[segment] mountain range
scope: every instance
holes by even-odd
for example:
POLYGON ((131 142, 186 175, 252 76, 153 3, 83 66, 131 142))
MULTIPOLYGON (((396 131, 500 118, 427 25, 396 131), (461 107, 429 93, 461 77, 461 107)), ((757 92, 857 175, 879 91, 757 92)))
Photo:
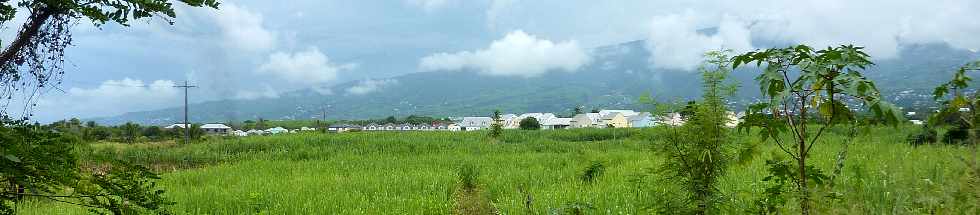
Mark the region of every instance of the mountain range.
MULTIPOLYGON (((413 73, 385 79, 353 81, 319 89, 305 89, 282 94, 278 97, 247 100, 222 100, 191 104, 190 120, 194 122, 219 122, 238 121, 261 118, 268 119, 301 119, 322 118, 325 111, 327 119, 359 119, 414 115, 443 116, 486 116, 496 109, 509 113, 528 112, 552 112, 558 114, 569 114, 576 105, 588 109, 638 108, 636 101, 641 94, 649 93, 659 100, 680 101, 696 98, 700 93, 700 73, 651 67, 650 54, 645 47, 644 40, 594 48, 592 62, 574 71, 554 71, 535 77, 512 77, 483 75, 475 71, 442 71, 413 73)), ((952 48, 945 44, 903 45, 897 57, 875 61, 876 65, 864 74, 874 80, 886 96, 896 93, 927 93, 938 84, 950 78, 954 69, 969 61, 980 59, 980 53, 952 48)), ((104 124, 118 124, 131 121, 143 124, 167 124, 182 120, 182 106, 157 110, 125 113, 115 116, 90 119, 104 124)), ((758 97, 758 88, 752 80, 758 69, 741 69, 733 73, 733 80, 741 86, 733 101, 743 105, 758 97)))

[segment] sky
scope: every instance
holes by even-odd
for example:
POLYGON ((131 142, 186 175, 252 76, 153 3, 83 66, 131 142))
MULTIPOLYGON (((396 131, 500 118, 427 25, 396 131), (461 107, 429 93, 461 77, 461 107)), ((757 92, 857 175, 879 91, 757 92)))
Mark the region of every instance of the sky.
MULTIPOLYGON (((292 0, 286 1, 224 0, 219 10, 178 5, 176 22, 173 26, 159 19, 140 20, 125 28, 114 24, 97 27, 83 23, 73 29, 75 46, 68 48, 63 84, 36 99, 34 119, 44 122, 74 117, 87 118, 181 106, 184 92, 171 86, 187 81, 199 87, 191 89, 191 103, 216 100, 274 98, 285 92, 310 89, 323 95, 367 95, 397 81, 387 78, 414 72, 471 70, 489 76, 534 77, 550 71, 573 71, 591 62, 590 48, 644 39, 651 54, 650 67, 691 70, 699 63, 703 52, 722 48, 746 51, 761 48, 757 43, 800 43, 819 47, 847 43, 862 45, 875 58, 896 57, 901 46, 911 44, 946 43, 955 48, 975 51, 980 49, 980 22, 976 21, 980 2, 973 0, 813 0, 791 1, 769 0, 670 0, 630 0, 608 1, 550 0, 292 0), (332 92, 325 87, 351 81, 358 83, 342 92, 332 92), (716 27, 716 33, 708 34, 698 30, 716 27)), ((0 39, 7 41, 18 25, 10 25, 0 31, 0 39)))

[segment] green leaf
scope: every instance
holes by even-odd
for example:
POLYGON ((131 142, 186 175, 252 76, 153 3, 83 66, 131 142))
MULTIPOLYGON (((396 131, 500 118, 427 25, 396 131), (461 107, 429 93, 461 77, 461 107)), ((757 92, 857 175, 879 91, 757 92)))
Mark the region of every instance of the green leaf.
POLYGON ((17 163, 23 162, 22 161, 22 160, 16 156, 12 155, 4 155, 4 159, 5 158, 10 161, 17 163))

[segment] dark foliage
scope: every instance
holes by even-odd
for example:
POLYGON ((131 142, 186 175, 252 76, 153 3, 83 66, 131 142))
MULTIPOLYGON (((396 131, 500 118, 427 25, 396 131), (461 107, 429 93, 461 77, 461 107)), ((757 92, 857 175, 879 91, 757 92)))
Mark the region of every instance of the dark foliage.
POLYGON ((541 129, 541 125, 537 119, 533 117, 529 117, 522 119, 519 123, 519 128, 523 130, 537 130, 541 129))

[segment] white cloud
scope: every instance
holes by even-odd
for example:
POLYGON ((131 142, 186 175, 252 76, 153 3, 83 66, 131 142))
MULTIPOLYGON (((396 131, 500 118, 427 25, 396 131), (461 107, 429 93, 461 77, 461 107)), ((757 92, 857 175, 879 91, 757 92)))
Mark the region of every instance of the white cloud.
POLYGON ((224 37, 223 44, 228 48, 259 52, 274 49, 276 45, 277 37, 276 33, 267 29, 263 25, 263 16, 259 14, 233 4, 226 3, 221 5, 221 9, 214 14, 215 21, 221 30, 224 37))
POLYGON ((451 0, 407 0, 408 3, 421 8, 428 12, 430 12, 441 8, 445 6, 451 0))
POLYGON ((321 95, 333 95, 333 90, 328 87, 322 86, 312 86, 311 89, 321 95))
MULTIPOLYGON (((487 12, 489 29, 522 29, 535 32, 540 35, 571 37, 587 47, 605 45, 650 37, 653 31, 652 20, 678 15, 680 21, 686 21, 684 10, 696 17, 689 25, 697 29, 723 26, 726 21, 747 24, 753 42, 800 43, 822 48, 842 44, 865 46, 868 53, 879 59, 895 57, 904 44, 945 43, 963 50, 980 49, 980 41, 975 37, 980 34, 980 22, 976 21, 976 11, 980 11, 980 0, 962 0, 927 1, 919 0, 870 0, 860 1, 838 0, 804 0, 800 1, 764 0, 731 1, 719 0, 689 1, 660 1, 638 0, 600 1, 585 3, 571 3, 563 0, 507 1, 510 5, 503 10, 488 8, 487 12)), ((681 43, 699 40, 712 43, 711 39, 676 36, 681 43)), ((732 36, 720 36, 727 47, 737 46, 736 42, 723 38, 732 36)), ((687 52, 685 47, 678 47, 664 52, 687 52)), ((689 64, 679 59, 679 65, 689 64)), ((752 44, 759 48, 765 44, 752 44)))
POLYGON ((427 71, 444 70, 476 69, 482 73, 490 75, 530 77, 537 76, 553 70, 573 71, 589 62, 590 58, 586 52, 574 41, 565 41, 556 43, 530 35, 518 30, 508 34, 502 39, 494 41, 488 48, 471 52, 465 51, 454 53, 439 53, 422 58, 420 64, 420 68, 427 71))
POLYGON ((182 105, 182 93, 180 89, 174 87, 176 82, 168 80, 157 80, 147 84, 143 81, 125 78, 121 80, 109 80, 105 81, 95 88, 82 88, 74 87, 69 89, 62 94, 49 94, 39 99, 35 111, 39 115, 52 118, 63 117, 89 117, 115 115, 131 112, 149 110, 164 107, 169 107, 182 105))
POLYGON ((328 57, 321 52, 316 47, 312 47, 304 51, 292 53, 277 52, 270 55, 267 62, 259 67, 259 72, 274 75, 293 83, 312 84, 319 84, 335 80, 339 72, 350 70, 356 68, 356 64, 336 64, 330 61, 328 57))
POLYGON ((717 34, 710 36, 697 32, 696 15, 689 12, 682 15, 669 15, 654 18, 651 25, 651 31, 646 41, 646 48, 651 51, 651 62, 654 67, 660 68, 690 70, 695 68, 702 61, 704 52, 714 50, 731 49, 737 52, 747 51, 752 49, 750 32, 745 24, 729 16, 725 17, 720 24, 717 34))
POLYGON ((346 89, 348 94, 357 95, 362 95, 370 93, 379 91, 388 86, 393 85, 398 83, 398 81, 394 79, 368 79, 362 81, 351 87, 346 89))
POLYGON ((510 7, 516 4, 518 0, 493 0, 490 5, 486 12, 486 16, 487 24, 488 28, 493 29, 497 28, 496 22, 497 24, 498 17, 502 16, 504 12, 510 7))
POLYGON ((266 84, 263 89, 259 91, 255 91, 243 90, 239 91, 235 96, 236 99, 251 100, 266 98, 278 98, 280 93, 270 86, 266 84))

